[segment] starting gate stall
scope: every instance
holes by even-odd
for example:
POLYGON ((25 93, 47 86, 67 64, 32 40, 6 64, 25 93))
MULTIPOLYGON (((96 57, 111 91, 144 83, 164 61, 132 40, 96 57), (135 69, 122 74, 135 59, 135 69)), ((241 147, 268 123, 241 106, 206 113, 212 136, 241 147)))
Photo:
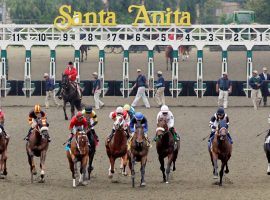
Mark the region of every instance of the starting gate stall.
POLYGON ((108 90, 108 82, 106 82, 104 81, 105 65, 105 53, 104 49, 100 50, 99 51, 99 59, 98 74, 99 78, 101 82, 101 88, 102 94, 101 94, 103 98, 105 96, 108 90))
POLYGON ((154 97, 155 90, 154 75, 154 52, 153 50, 149 50, 148 53, 148 97, 151 98, 149 97, 154 97))
POLYGON ((194 89, 198 98, 204 97, 203 96, 206 90, 206 83, 203 82, 203 50, 197 50, 197 80, 195 84, 194 85, 194 89))
POLYGON ((246 74, 247 72, 246 77, 247 77, 246 84, 245 82, 243 86, 244 90, 244 91, 247 97, 250 98, 251 96, 251 89, 249 85, 249 79, 251 78, 253 69, 252 55, 252 51, 251 50, 247 50, 247 54, 246 67, 246 74))
MULTIPOLYGON (((172 46, 175 52, 180 45, 196 46, 198 50, 197 67, 197 79, 194 88, 198 97, 203 97, 205 90, 205 83, 203 83, 203 52, 202 50, 204 46, 220 46, 222 49, 222 73, 227 71, 227 50, 228 46, 245 46, 247 49, 247 79, 244 85, 244 90, 249 97, 250 90, 248 82, 252 72, 252 47, 270 45, 270 25, 192 25, 188 27, 175 25, 158 27, 141 25, 137 26, 128 25, 106 26, 75 26, 66 30, 59 30, 53 25, 46 25, 0 24, 0 46, 3 51, 8 47, 6 46, 19 45, 25 46, 26 50, 24 85, 23 89, 26 97, 30 97, 36 87, 31 82, 31 47, 35 45, 40 46, 49 46, 51 50, 54 50, 53 46, 63 45, 64 46, 73 46, 75 49, 75 65, 79 72, 80 53, 78 48, 82 45, 98 46, 101 51, 106 45, 110 46, 121 45, 125 49, 124 53, 123 68, 123 81, 121 85, 121 91, 124 97, 128 97, 130 92, 131 85, 129 82, 129 59, 128 50, 130 46, 141 46, 145 45, 150 51, 155 46, 172 46), (169 40, 167 36, 173 32, 180 39, 169 40), (82 34, 87 36, 83 38, 79 37, 82 34)), ((178 97, 181 90, 181 86, 178 79, 178 53, 174 52, 173 69, 170 90, 173 97, 178 97)), ((148 72, 149 86, 154 82, 153 72, 154 68, 154 61, 151 52, 148 58, 148 72)), ((99 70, 99 76, 104 80, 104 59, 100 55, 99 70)), ((5 71, 2 70, 1 85, 1 91, 7 89, 6 79, 4 79, 5 71)), ((7 64, 6 59, 2 54, 2 65, 7 64)), ((153 94, 153 90, 149 90, 149 97, 153 94)), ((106 91, 106 84, 104 81, 103 90, 106 91)), ((77 81, 80 82, 80 77, 78 73, 77 81)), ((51 56, 51 66, 54 62, 51 56)))
POLYGON ((83 92, 84 90, 84 83, 81 83, 80 80, 80 51, 79 49, 75 49, 74 58, 74 65, 77 71, 77 75, 76 80, 78 84, 79 84, 81 89, 82 89, 83 92))
POLYGON ((51 50, 50 51, 50 65, 49 74, 50 78, 52 78, 54 83, 55 87, 54 86, 55 96, 59 91, 60 87, 59 83, 57 83, 55 82, 56 78, 56 53, 55 49, 51 50))
POLYGON ((224 73, 228 73, 228 54, 227 50, 222 50, 222 74, 221 75, 224 73))
POLYGON ((123 98, 128 98, 130 94, 132 86, 132 85, 129 81, 129 52, 128 50, 124 50, 123 65, 123 79, 121 84, 120 87, 121 92, 123 96, 123 98))
POLYGON ((177 50, 173 50, 173 54, 172 71, 172 80, 170 84, 170 91, 173 98, 178 98, 179 95, 182 90, 182 85, 183 84, 179 83, 178 78, 179 77, 178 75, 179 69, 178 71, 179 65, 179 56, 178 47, 177 50))
POLYGON ((25 63, 24 74, 24 82, 22 90, 23 90, 24 94, 27 98, 31 97, 31 96, 33 93, 35 89, 35 84, 31 82, 31 51, 30 49, 26 49, 25 63))
POLYGON ((7 82, 7 73, 8 75, 7 71, 8 67, 7 68, 8 63, 7 58, 7 51, 5 50, 1 50, 1 68, 0 77, 1 83, 0 81, 1 86, 0 87, 1 93, 1 97, 6 97, 10 90, 11 89, 10 85, 11 84, 7 82))

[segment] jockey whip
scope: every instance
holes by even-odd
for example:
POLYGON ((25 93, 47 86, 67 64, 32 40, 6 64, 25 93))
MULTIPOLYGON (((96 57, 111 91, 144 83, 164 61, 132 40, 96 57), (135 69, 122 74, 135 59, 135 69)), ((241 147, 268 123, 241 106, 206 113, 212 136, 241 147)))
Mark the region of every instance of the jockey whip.
POLYGON ((207 136, 202 139, 202 141, 203 141, 208 138, 210 134, 207 135, 207 136))
POLYGON ((269 129, 266 130, 258 134, 257 134, 256 138, 257 137, 267 132, 269 129))

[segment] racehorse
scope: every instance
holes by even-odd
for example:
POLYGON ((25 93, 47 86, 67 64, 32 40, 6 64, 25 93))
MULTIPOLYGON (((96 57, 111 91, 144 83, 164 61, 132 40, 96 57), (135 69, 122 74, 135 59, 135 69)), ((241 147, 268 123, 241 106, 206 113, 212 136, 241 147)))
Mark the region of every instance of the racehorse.
POLYGON ((80 95, 77 90, 77 83, 73 82, 70 81, 67 75, 63 74, 62 75, 62 84, 61 82, 63 93, 62 91, 63 103, 63 108, 65 119, 65 120, 69 120, 68 119, 66 112, 66 106, 67 102, 69 102, 71 106, 71 112, 72 116, 74 116, 75 108, 75 106, 78 111, 81 111, 81 100, 80 95))
POLYGON ((88 51, 90 47, 87 45, 82 45, 80 46, 81 60, 79 61, 83 62, 84 60, 84 53, 85 55, 85 60, 87 60, 88 52, 88 51))
POLYGON ((26 144, 26 150, 30 167, 31 179, 31 183, 33 183, 33 176, 37 174, 34 161, 34 156, 39 157, 40 157, 40 165, 41 173, 40 178, 41 178, 39 182, 42 183, 45 181, 45 165, 46 153, 48 149, 49 145, 48 123, 46 118, 42 118, 40 119, 36 119, 33 123, 37 124, 36 125, 34 129, 32 131, 29 137, 29 141, 26 144))
POLYGON ((0 157, 1 155, 0 162, 0 179, 4 179, 7 174, 7 168, 6 164, 7 160, 7 149, 9 141, 9 138, 6 138, 5 134, 1 128, 0 130, 0 157))
POLYGON ((169 64, 167 63, 170 63, 171 70, 172 70, 173 56, 173 48, 170 46, 166 46, 165 51, 166 62, 167 70, 168 72, 169 64))
POLYGON ((141 125, 137 124, 136 127, 136 129, 134 135, 131 139, 131 143, 130 147, 128 151, 129 167, 131 171, 132 181, 132 187, 135 187, 135 169, 134 171, 135 162, 141 162, 141 170, 140 168, 141 174, 141 179, 140 186, 142 187, 146 186, 145 180, 144 178, 145 174, 145 170, 149 148, 147 145, 147 142, 145 137, 144 136, 144 129, 141 125))
POLYGON ((212 143, 212 145, 209 149, 209 151, 213 168, 214 179, 218 179, 218 170, 217 172, 218 166, 217 162, 218 158, 222 162, 221 169, 219 173, 220 178, 219 185, 220 186, 222 186, 222 180, 224 172, 224 169, 226 166, 225 173, 229 173, 228 162, 231 156, 232 150, 232 144, 231 144, 227 135, 228 131, 226 127, 227 125, 225 120, 221 120, 219 123, 218 131, 217 129, 212 143))
POLYGON ((117 158, 122 157, 123 161, 123 169, 122 174, 126 176, 127 174, 126 170, 127 162, 127 136, 125 132, 124 127, 125 122, 122 116, 116 116, 115 122, 114 123, 115 131, 114 135, 110 141, 108 142, 107 140, 105 143, 107 155, 108 155, 110 163, 109 174, 109 178, 113 178, 115 161, 117 158))
POLYGON ((172 134, 168 129, 167 123, 165 119, 161 118, 162 119, 159 119, 156 131, 156 147, 159 158, 160 166, 160 170, 162 171, 163 177, 163 182, 169 183, 169 176, 172 162, 173 164, 173 171, 176 171, 175 164, 178 154, 178 152, 180 148, 180 141, 177 141, 176 145, 175 146, 174 138, 172 134), (166 171, 166 175, 165 176, 164 160, 167 156, 169 158, 168 159, 166 171))
POLYGON ((87 132, 87 136, 89 141, 90 146, 89 149, 89 156, 88 171, 88 178, 90 181, 90 175, 93 169, 93 166, 92 165, 94 157, 96 150, 97 141, 93 133, 93 130, 91 129, 87 132))
POLYGON ((73 187, 76 187, 76 181, 75 174, 77 171, 77 163, 80 162, 80 170, 79 185, 83 185, 83 186, 87 185, 87 182, 85 180, 86 170, 89 157, 89 153, 88 138, 84 131, 80 130, 78 131, 77 131, 71 143, 70 149, 66 151, 67 156, 69 163, 70 169, 72 173, 73 185, 73 187))
POLYGON ((184 61, 188 59, 190 55, 191 47, 187 45, 182 45, 184 46, 180 46, 180 53, 182 56, 182 61, 184 61))
POLYGON ((268 133, 265 138, 264 147, 264 151, 265 151, 268 162, 268 165, 267 174, 270 175, 270 131, 269 129, 268 133))

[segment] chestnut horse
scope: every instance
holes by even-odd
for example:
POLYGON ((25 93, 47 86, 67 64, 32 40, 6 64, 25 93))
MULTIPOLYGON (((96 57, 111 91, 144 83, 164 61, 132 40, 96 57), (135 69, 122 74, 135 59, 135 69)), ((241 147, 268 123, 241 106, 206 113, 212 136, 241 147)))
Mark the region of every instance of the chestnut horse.
POLYGON ((168 129, 166 119, 162 118, 160 119, 159 119, 156 131, 156 147, 160 164, 160 170, 162 171, 163 177, 163 182, 169 183, 169 176, 171 168, 171 164, 173 163, 173 171, 176 171, 175 164, 178 154, 180 147, 180 141, 179 141, 175 144, 174 138, 172 134, 168 129), (169 158, 168 159, 166 171, 166 176, 165 173, 164 160, 167 156, 169 158))
POLYGON ((106 151, 109 158, 110 163, 109 174, 109 178, 113 178, 115 161, 118 158, 122 157, 123 161, 123 169, 122 173, 123 175, 127 175, 126 169, 127 163, 127 136, 124 130, 124 126, 125 122, 122 116, 117 116, 114 123, 115 131, 114 135, 109 143, 106 139, 105 145, 106 147, 106 151))
POLYGON ((89 148, 88 143, 89 145, 87 134, 86 136, 85 132, 80 130, 79 132, 78 130, 73 139, 71 143, 70 149, 66 151, 66 153, 69 163, 70 169, 72 173, 73 185, 73 187, 76 187, 76 180, 75 175, 77 168, 77 163, 80 162, 80 170, 79 185, 83 185, 83 186, 87 185, 86 178, 85 179, 86 174, 86 170, 88 162, 89 157, 89 148))
POLYGON ((224 169, 226 166, 225 173, 229 173, 228 162, 231 156, 232 150, 232 144, 231 144, 227 135, 228 131, 226 127, 226 125, 227 125, 225 120, 220 120, 218 129, 215 134, 211 147, 210 146, 209 151, 213 168, 214 179, 218 179, 218 173, 217 168, 218 170, 218 165, 217 161, 218 159, 222 161, 221 169, 219 173, 220 178, 219 185, 220 186, 222 186, 222 180, 224 172, 224 169))
POLYGON ((270 131, 269 129, 267 136, 266 134, 264 145, 264 149, 268 162, 267 174, 270 175, 270 131))
POLYGON ((6 138, 5 134, 1 128, 0 133, 0 179, 4 179, 6 177, 7 173, 7 168, 6 164, 7 160, 7 149, 9 141, 9 138, 6 138))
POLYGON ((144 128, 140 125, 136 125, 136 129, 134 135, 131 139, 131 143, 130 148, 128 151, 129 165, 130 171, 131 169, 132 183, 132 187, 135 187, 135 169, 134 171, 135 162, 141 162, 141 170, 140 168, 141 174, 141 179, 140 186, 142 187, 146 186, 145 180, 144 175, 145 177, 145 169, 147 161, 147 157, 149 149, 149 146, 147 146, 147 142, 145 137, 144 136, 144 128))
POLYGON ((32 131, 29 137, 29 141, 26 144, 26 150, 30 167, 31 179, 31 183, 33 183, 33 176, 37 174, 34 161, 34 156, 39 157, 40 157, 40 165, 41 173, 40 178, 41 178, 39 182, 42 183, 45 181, 45 165, 46 153, 48 149, 49 145, 48 123, 46 118, 40 118, 42 119, 37 119, 32 123, 36 123, 36 126, 32 131))

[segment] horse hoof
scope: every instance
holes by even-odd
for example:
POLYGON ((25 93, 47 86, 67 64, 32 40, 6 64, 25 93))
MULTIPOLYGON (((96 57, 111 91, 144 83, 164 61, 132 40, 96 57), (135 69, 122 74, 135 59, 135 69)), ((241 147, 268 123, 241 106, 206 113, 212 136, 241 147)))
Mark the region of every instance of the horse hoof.
POLYGON ((40 179, 38 183, 45 183, 45 179, 40 179))
POLYGON ((214 175, 213 179, 217 179, 220 178, 216 175, 214 175))
POLYGON ((270 172, 267 172, 267 175, 270 175, 270 172))
POLYGON ((146 185, 145 181, 144 183, 143 181, 140 185, 141 187, 145 187, 146 185))
POLYGON ((229 172, 229 170, 225 170, 225 173, 228 174, 229 172))
POLYGON ((166 184, 169 184, 169 181, 166 181, 166 184))
POLYGON ((37 172, 35 171, 32 172, 33 175, 37 175, 37 172))
POLYGON ((68 117, 65 117, 65 120, 68 120, 68 117))
POLYGON ((4 177, 5 176, 7 176, 7 174, 8 174, 6 170, 3 172, 4 177))
POLYGON ((219 183, 220 188, 222 185, 222 183, 219 183))
POLYGON ((111 179, 113 178, 113 175, 108 175, 108 178, 111 179))

